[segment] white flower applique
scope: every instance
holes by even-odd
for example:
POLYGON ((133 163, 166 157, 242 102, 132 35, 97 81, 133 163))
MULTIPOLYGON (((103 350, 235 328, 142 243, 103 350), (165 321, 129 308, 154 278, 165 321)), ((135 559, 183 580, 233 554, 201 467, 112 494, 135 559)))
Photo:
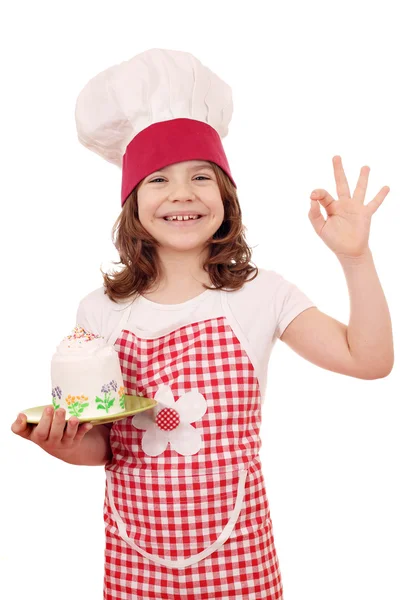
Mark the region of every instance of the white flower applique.
POLYGON ((158 403, 152 411, 145 411, 136 415, 132 419, 132 423, 137 429, 145 430, 142 441, 142 449, 148 456, 157 456, 165 452, 169 442, 173 450, 182 455, 194 455, 202 448, 202 437, 199 431, 190 424, 204 416, 207 410, 207 403, 203 395, 196 391, 191 391, 184 394, 175 402, 172 390, 168 385, 161 384, 154 398, 158 403))

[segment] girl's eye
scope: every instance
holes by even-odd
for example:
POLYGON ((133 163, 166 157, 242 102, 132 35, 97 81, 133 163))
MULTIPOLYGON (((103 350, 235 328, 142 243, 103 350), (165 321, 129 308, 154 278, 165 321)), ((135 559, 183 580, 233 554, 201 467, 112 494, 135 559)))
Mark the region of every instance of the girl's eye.
MULTIPOLYGON (((161 177, 158 177, 154 179, 149 181, 149 183, 151 183, 159 181, 165 181, 165 179, 161 177)), ((210 178, 203 176, 198 176, 194 179, 198 179, 201 178, 205 180, 209 180, 210 178)))

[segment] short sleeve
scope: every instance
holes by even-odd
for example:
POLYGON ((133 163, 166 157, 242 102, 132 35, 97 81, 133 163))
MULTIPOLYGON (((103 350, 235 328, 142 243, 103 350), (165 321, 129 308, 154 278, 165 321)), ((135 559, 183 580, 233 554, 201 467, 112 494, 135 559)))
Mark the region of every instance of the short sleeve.
POLYGON ((287 326, 299 313, 315 305, 310 298, 291 282, 275 271, 259 268, 257 277, 247 282, 241 289, 227 295, 227 303, 229 308, 231 325, 237 337, 246 351, 253 365, 259 381, 262 403, 264 403, 269 360, 277 337, 281 336, 287 326))
POLYGON ((275 333, 275 337, 281 337, 285 330, 292 320, 302 312, 307 309, 315 306, 315 303, 297 286, 280 275, 277 274, 279 278, 279 282, 275 294, 274 299, 276 326, 275 333))

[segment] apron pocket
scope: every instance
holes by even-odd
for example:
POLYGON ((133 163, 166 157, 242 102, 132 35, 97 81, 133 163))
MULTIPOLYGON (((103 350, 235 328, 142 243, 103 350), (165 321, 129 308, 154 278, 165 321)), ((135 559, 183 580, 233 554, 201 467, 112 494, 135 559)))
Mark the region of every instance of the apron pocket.
POLYGON ((220 548, 230 536, 240 515, 244 496, 247 470, 211 473, 203 476, 184 476, 175 477, 153 474, 148 476, 140 475, 133 475, 128 472, 106 470, 108 504, 122 539, 139 553, 158 564, 170 567, 183 568, 194 564, 205 558, 220 548))

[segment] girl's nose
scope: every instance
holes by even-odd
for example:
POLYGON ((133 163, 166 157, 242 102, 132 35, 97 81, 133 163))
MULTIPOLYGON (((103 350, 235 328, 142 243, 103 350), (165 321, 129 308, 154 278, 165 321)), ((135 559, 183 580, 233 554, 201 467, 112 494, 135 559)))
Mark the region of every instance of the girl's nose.
POLYGON ((169 200, 172 201, 176 200, 183 201, 190 199, 190 200, 194 200, 194 193, 190 185, 191 184, 178 184, 174 186, 173 185, 169 193, 169 200))

